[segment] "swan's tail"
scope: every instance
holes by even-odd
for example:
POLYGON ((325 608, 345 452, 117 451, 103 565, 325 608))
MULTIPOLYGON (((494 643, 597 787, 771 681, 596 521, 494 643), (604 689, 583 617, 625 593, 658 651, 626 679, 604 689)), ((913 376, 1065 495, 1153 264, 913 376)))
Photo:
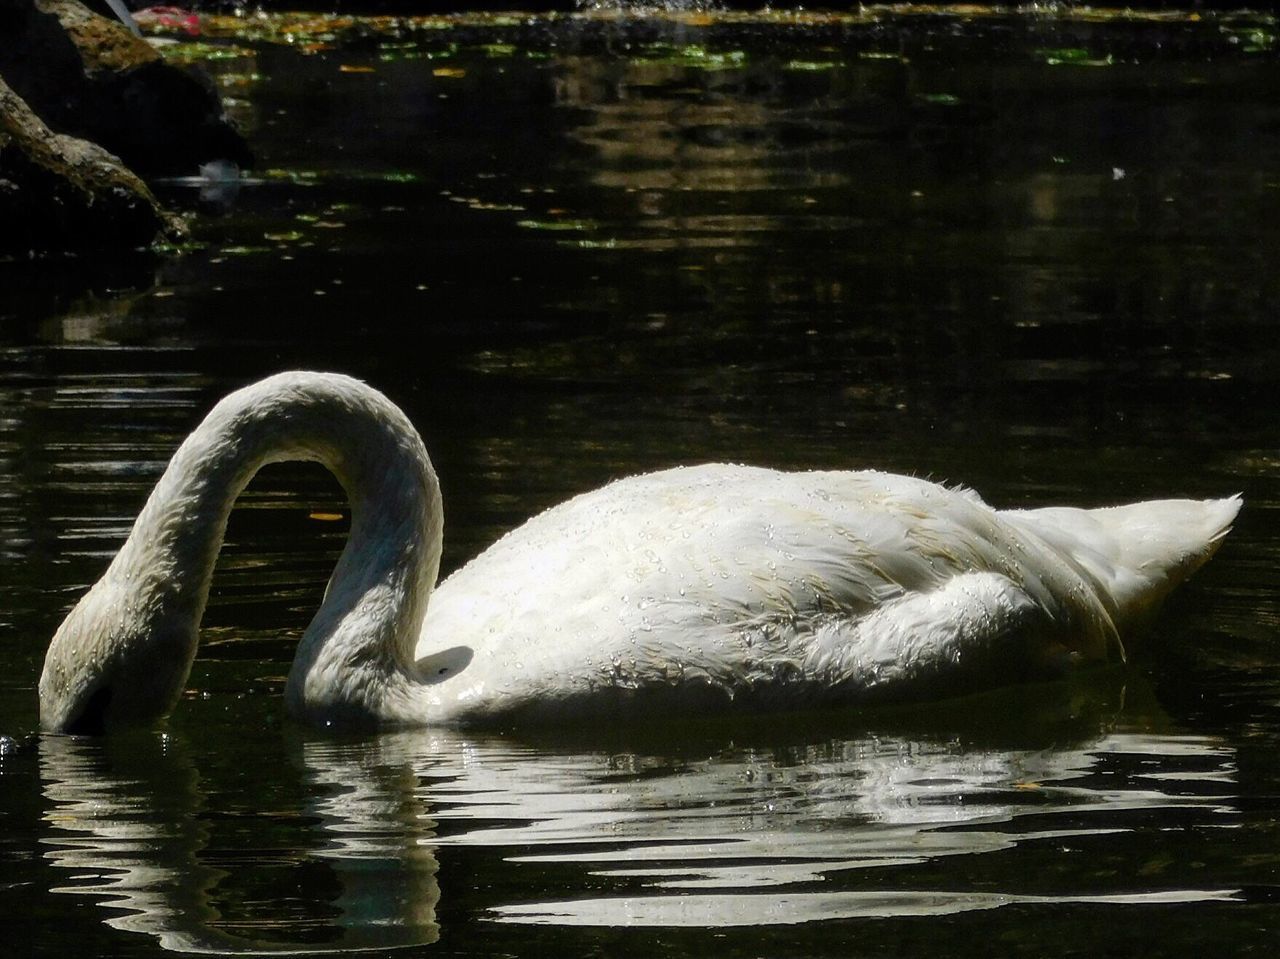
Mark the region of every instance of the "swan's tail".
POLYGON ((1124 506, 1087 510, 1060 508, 1033 510, 1019 513, 1021 520, 1049 543, 1076 562, 1111 596, 1116 623, 1123 628, 1139 625, 1156 610, 1169 593, 1213 557, 1242 505, 1240 495, 1218 500, 1163 500, 1142 502, 1124 506))

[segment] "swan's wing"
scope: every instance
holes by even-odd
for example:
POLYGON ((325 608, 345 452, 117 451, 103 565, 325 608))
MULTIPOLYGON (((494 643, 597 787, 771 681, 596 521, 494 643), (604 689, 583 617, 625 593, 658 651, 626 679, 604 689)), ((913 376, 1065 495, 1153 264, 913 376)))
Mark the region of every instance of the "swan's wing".
MULTIPOLYGON (((1012 682, 1044 671, 1046 660, 1071 658, 1063 642, 1115 633, 1086 583, 1034 541, 1020 539, 974 496, 910 479, 873 473, 786 474, 747 468, 710 465, 636 477, 575 498, 530 520, 442 583, 431 601, 418 648, 418 657, 434 657, 449 643, 464 643, 474 654, 459 692, 470 709, 485 696, 499 704, 613 685, 631 688, 698 680, 733 694, 773 689, 778 697, 857 698, 862 690, 925 685, 922 695, 953 691, 969 682, 991 686, 993 673, 1012 682)), ((1075 642, 1089 659, 1107 643, 1075 642)))
POLYGON ((948 687, 964 686, 966 676, 981 679, 989 686, 993 675, 1008 676, 1010 681, 1055 674, 1074 661, 1068 650, 1049 641, 1053 628, 1049 614, 1033 597, 1007 577, 990 571, 957 575, 932 591, 907 594, 858 619, 828 622, 817 630, 807 650, 803 674, 834 687, 855 687, 891 695, 895 689, 927 690, 933 684, 946 683, 948 687))

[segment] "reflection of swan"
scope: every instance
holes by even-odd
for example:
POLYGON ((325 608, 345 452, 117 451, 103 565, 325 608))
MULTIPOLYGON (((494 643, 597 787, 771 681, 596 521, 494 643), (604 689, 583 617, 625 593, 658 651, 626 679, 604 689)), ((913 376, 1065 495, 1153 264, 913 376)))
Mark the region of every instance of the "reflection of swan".
POLYGON ((292 711, 314 721, 446 722, 532 712, 547 714, 748 704, 807 705, 924 690, 930 693, 1026 677, 1061 663, 1120 655, 1117 630, 1145 612, 1213 553, 1240 501, 1163 501, 1105 510, 994 511, 969 492, 877 472, 788 473, 713 464, 634 477, 581 496, 532 519, 440 585, 426 609, 439 566, 442 526, 439 486, 422 441, 404 414, 379 393, 348 377, 287 372, 241 390, 222 400, 177 451, 111 566, 63 622, 48 651, 40 686, 42 723, 50 730, 82 730, 164 714, 173 705, 189 670, 216 557, 233 500, 261 465, 283 459, 319 460, 336 474, 352 501, 351 532, 320 609, 304 634, 285 691, 292 711))
POLYGON ((1039 711, 1062 691, 1054 687, 1000 724, 994 740, 905 736, 885 730, 814 738, 790 732, 648 746, 611 734, 575 748, 431 729, 346 739, 273 737, 247 762, 197 739, 143 732, 104 739, 45 736, 40 743, 45 857, 59 877, 55 891, 100 902, 112 928, 151 935, 166 950, 221 953, 377 950, 436 941, 437 909, 447 902, 453 943, 477 934, 476 920, 623 927, 682 924, 715 927, 910 915, 942 915, 1015 903, 1184 903, 1232 899, 1239 894, 1183 867, 1182 847, 1213 828, 1238 828, 1236 756, 1225 740, 1139 730, 1108 732, 1107 703, 1071 702, 1081 712, 1064 746, 1058 720, 1039 711), (1170 868, 1149 872, 1151 835, 1159 835, 1170 868), (1073 870, 1059 851, 1067 844, 1082 851, 1073 870), (1093 869, 1098 860, 1118 866, 1100 875, 1093 869))
MULTIPOLYGON (((1125 840, 1110 838, 1151 827, 1148 819, 1226 826, 1236 821, 1234 753, 1221 741, 1210 738, 1132 732, 1107 734, 1066 748, 985 748, 948 741, 880 736, 812 743, 805 749, 740 746, 686 761, 627 753, 589 758, 523 754, 506 743, 470 745, 448 807, 432 814, 445 838, 435 840, 442 859, 456 846, 499 848, 527 869, 546 868, 558 879, 576 864, 588 874, 568 888, 521 889, 521 900, 489 909, 502 922, 621 927, 686 925, 717 927, 897 916, 937 916, 1017 904, 1138 904, 1230 901, 1239 895, 1231 888, 1195 887, 1180 870, 1159 880, 1124 872, 1087 894, 1026 880, 996 891, 972 878, 1007 875, 996 862, 1053 860, 1064 843, 1122 857, 1125 840)), ((448 762, 433 769, 437 777, 450 773, 448 762)))
POLYGON ((241 817, 208 810, 189 744, 181 737, 145 733, 120 742, 45 736, 40 745, 41 773, 48 802, 45 859, 72 875, 53 891, 94 897, 109 907, 112 928, 151 935, 166 949, 186 953, 283 953, 376 950, 434 942, 439 936, 434 911, 439 898, 434 850, 426 841, 431 823, 421 819, 415 795, 416 782, 400 754, 377 743, 304 743, 301 815, 270 812, 290 791, 290 774, 242 799, 247 813, 241 817), (217 823, 240 819, 255 826, 237 829, 241 855, 228 857, 218 851, 217 823), (292 876, 304 861, 315 872, 306 910, 290 897, 292 876), (247 909, 242 883, 247 877, 256 893, 247 909), (261 890, 279 887, 278 902, 261 890), (296 849, 288 840, 302 833, 296 849))

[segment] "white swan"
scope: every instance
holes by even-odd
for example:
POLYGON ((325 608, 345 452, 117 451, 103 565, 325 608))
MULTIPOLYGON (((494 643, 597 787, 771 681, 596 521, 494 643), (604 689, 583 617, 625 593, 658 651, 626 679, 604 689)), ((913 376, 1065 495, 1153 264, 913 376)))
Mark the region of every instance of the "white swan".
POLYGON ((66 617, 49 647, 39 688, 42 726, 51 731, 84 731, 162 716, 174 705, 189 672, 214 565, 234 499, 262 464, 287 459, 317 460, 334 472, 351 499, 351 530, 321 606, 302 638, 285 687, 289 710, 311 722, 450 723, 524 715, 630 714, 742 704, 798 707, 908 695, 935 695, 1025 679, 1068 664, 1123 657, 1120 634, 1212 555, 1236 514, 1241 500, 1150 502, 1108 509, 993 510, 970 492, 880 472, 789 472, 711 464, 642 475, 581 495, 526 522, 435 588, 443 536, 439 486, 421 439, 405 415, 379 392, 346 376, 292 371, 227 395, 178 449, 108 570, 66 617))

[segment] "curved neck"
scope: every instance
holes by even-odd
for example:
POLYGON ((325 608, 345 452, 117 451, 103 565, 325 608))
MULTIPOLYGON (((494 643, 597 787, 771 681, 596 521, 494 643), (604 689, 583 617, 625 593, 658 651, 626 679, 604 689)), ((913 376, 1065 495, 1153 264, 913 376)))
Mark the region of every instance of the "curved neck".
POLYGON ((438 482, 422 441, 406 416, 380 393, 353 379, 326 374, 286 373, 262 381, 224 398, 179 448, 145 506, 108 575, 123 576, 152 603, 191 620, 192 636, 206 604, 214 567, 232 505, 254 474, 267 463, 289 460, 317 461, 330 470, 346 490, 352 511, 350 535, 329 584, 322 605, 303 635, 289 677, 286 696, 290 709, 313 719, 394 719, 403 714, 413 696, 414 649, 438 571, 442 539, 442 514, 438 482))

